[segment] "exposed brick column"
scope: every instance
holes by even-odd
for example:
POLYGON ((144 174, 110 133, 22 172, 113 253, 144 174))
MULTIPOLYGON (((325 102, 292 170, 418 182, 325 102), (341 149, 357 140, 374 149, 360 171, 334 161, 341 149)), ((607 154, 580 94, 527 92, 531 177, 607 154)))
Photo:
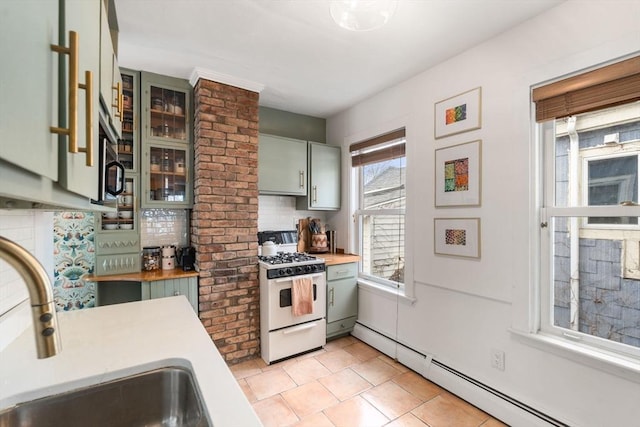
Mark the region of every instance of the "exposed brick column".
POLYGON ((195 113, 195 145, 194 202, 191 225, 191 240, 197 251, 197 262, 200 268, 199 291, 199 317, 226 362, 236 363, 259 354, 259 291, 257 257, 258 190, 257 185, 258 137, 258 93, 200 78, 194 89, 195 113))

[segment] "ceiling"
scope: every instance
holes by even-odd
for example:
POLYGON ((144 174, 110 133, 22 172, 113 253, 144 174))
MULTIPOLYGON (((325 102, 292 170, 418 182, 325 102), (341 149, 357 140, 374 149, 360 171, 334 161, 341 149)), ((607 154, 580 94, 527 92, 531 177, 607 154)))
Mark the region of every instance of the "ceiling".
POLYGON ((115 0, 120 32, 119 45, 119 61, 121 66, 189 79, 196 67, 209 71, 220 77, 218 81, 260 91, 260 105, 321 118, 327 118, 387 88, 419 73, 559 4, 564 0, 401 0, 391 21, 381 29, 365 32, 352 32, 338 27, 329 16, 329 0, 115 0))

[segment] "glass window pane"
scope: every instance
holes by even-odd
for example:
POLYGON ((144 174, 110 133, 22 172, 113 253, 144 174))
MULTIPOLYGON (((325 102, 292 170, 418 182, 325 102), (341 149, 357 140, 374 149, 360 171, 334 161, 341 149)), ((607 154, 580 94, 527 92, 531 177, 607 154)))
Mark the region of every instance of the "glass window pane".
POLYGON ((553 297, 552 324, 559 327, 575 330, 596 337, 640 348, 640 248, 640 230, 625 240, 604 237, 600 238, 572 238, 572 224, 582 224, 585 218, 555 218, 553 222, 553 297))
POLYGON ((404 215, 367 215, 363 217, 362 230, 362 272, 368 275, 382 278, 387 280, 404 283, 404 215))
MULTIPOLYGON (((624 202, 638 202, 638 155, 630 156, 616 157, 588 161, 588 205, 618 205, 624 202)), ((588 220, 589 224, 638 224, 638 217, 590 217, 588 220)))
POLYGON ((364 275, 398 283, 404 283, 404 214, 395 212, 391 215, 388 210, 404 210, 406 194, 405 186, 405 158, 401 157, 365 165, 360 167, 361 179, 361 204, 360 209, 367 211, 361 218, 360 252, 362 257, 361 268, 364 275), (379 214, 371 213, 379 210, 379 214))
POLYGON ((369 164, 362 167, 362 176, 364 185, 363 194, 363 204, 362 209, 396 209, 405 207, 405 157, 369 164))

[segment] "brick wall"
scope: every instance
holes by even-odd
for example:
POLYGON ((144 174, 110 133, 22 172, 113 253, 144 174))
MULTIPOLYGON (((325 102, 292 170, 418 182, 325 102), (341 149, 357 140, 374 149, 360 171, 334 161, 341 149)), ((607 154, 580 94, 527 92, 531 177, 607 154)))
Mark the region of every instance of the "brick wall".
POLYGON ((231 364, 259 355, 259 291, 257 257, 258 192, 257 183, 258 127, 258 93, 206 80, 200 78, 194 87, 195 125, 194 205, 192 210, 191 233, 192 243, 197 251, 197 261, 200 268, 199 291, 199 316, 204 326, 222 355, 231 364))

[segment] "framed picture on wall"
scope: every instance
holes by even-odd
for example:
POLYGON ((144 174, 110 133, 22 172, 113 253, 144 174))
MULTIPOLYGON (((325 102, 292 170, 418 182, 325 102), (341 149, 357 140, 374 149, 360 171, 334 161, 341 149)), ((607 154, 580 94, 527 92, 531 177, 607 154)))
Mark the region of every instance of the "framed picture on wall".
POLYGON ((445 255, 472 258, 480 258, 480 218, 434 218, 434 253, 440 255, 445 255))
POLYGON ((444 100, 440 101, 435 104, 434 131, 436 139, 481 128, 481 87, 479 87, 444 100))
POLYGON ((481 140, 478 140, 435 150, 435 207, 466 206, 479 206, 481 202, 481 140))

